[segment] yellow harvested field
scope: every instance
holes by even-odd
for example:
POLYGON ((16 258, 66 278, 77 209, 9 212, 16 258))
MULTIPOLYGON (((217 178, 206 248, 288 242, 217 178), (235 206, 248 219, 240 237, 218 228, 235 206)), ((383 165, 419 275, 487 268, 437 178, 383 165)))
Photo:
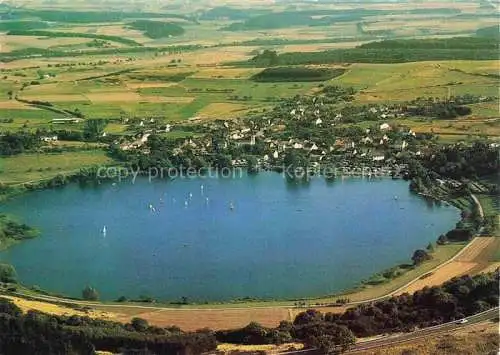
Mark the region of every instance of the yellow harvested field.
POLYGON ((445 21, 441 18, 432 18, 428 19, 419 19, 413 20, 407 19, 388 21, 375 22, 363 27, 365 31, 390 30, 398 31, 398 33, 405 32, 411 33, 413 30, 413 36, 416 31, 424 29, 425 30, 431 29, 435 31, 440 31, 441 33, 444 31, 454 32, 459 31, 473 31, 481 27, 485 27, 494 22, 494 21, 482 23, 475 20, 461 20, 445 21))
POLYGON ((477 265, 476 263, 472 262, 466 262, 454 261, 450 263, 445 265, 425 278, 421 279, 397 293, 398 294, 409 293, 411 294, 427 286, 436 286, 440 285, 450 279, 454 277, 465 275, 470 273, 477 265))
POLYGON ((91 41, 87 38, 79 38, 75 37, 69 38, 55 38, 51 37, 31 36, 12 36, 0 36, 0 52, 7 52, 18 49, 25 48, 47 48, 68 45, 72 45, 81 44, 91 41))
POLYGON ((0 109, 35 109, 35 108, 29 105, 13 100, 7 100, 5 101, 0 101, 0 109))
POLYGON ((179 97, 156 96, 152 96, 140 95, 141 101, 149 102, 164 103, 183 103, 181 104, 191 103, 196 98, 194 97, 185 96, 179 97))
MULTIPOLYGON (((92 307, 98 310, 106 311, 111 311, 116 320, 123 322, 128 322, 134 317, 139 317, 145 319, 151 324, 164 327, 171 325, 175 325, 184 330, 196 330, 204 327, 208 327, 215 330, 243 327, 253 321, 269 327, 275 327, 283 320, 293 321, 298 313, 303 312, 306 308, 269 307, 263 308, 242 308, 198 309, 143 309, 126 305, 118 308, 111 308, 104 305, 92 307)), ((322 312, 341 313, 345 311, 348 307, 323 307, 318 309, 322 312)))
POLYGON ((191 76, 193 78, 221 78, 228 79, 233 78, 237 79, 242 78, 248 78, 257 73, 263 69, 257 68, 205 68, 200 70, 191 76))
POLYGON ((456 258, 456 261, 471 262, 484 262, 489 260, 489 258, 485 258, 485 254, 487 254, 490 248, 495 248, 500 240, 498 237, 479 237, 474 239, 473 243, 462 253, 456 258))
POLYGON ((176 85, 177 85, 177 83, 171 82, 126 82, 125 85, 130 89, 152 88, 170 87, 176 85))
POLYGON ((285 52, 311 52, 328 50, 332 49, 347 48, 353 48, 367 42, 361 41, 354 41, 352 42, 329 43, 309 44, 291 45, 287 45, 280 47, 280 51, 285 52))
MULTIPOLYGON (((206 49, 189 52, 184 52, 176 55, 174 58, 181 59, 183 64, 188 64, 206 66, 216 66, 217 64, 221 64, 225 62, 237 61, 241 61, 252 57, 251 51, 257 47, 223 47, 217 48, 206 49)), ((169 64, 173 56, 163 56, 161 57, 149 57, 141 60, 141 65, 148 66, 153 66, 161 64, 169 64)))
POLYGON ((219 352, 234 354, 234 352, 242 353, 243 352, 249 352, 264 351, 277 353, 282 352, 294 350, 300 350, 304 348, 304 344, 300 343, 288 343, 280 345, 274 345, 270 344, 266 345, 243 345, 224 343, 222 343, 217 346, 217 351, 221 351, 219 352))
POLYGON ((444 265, 433 272, 425 275, 420 279, 402 290, 397 294, 407 293, 412 293, 427 286, 437 286, 452 278, 468 274, 472 275, 480 273, 486 270, 493 270, 500 265, 500 262, 490 262, 491 256, 500 246, 500 237, 476 237, 469 245, 454 261, 444 265))
POLYGON ((95 93, 88 93, 84 95, 86 98, 94 103, 122 102, 138 102, 142 100, 142 96, 137 93, 130 91, 117 92, 107 91, 95 93))
POLYGON ((211 103, 203 108, 202 110, 198 112, 198 116, 202 118, 221 119, 228 118, 227 115, 234 115, 237 113, 243 113, 241 112, 248 109, 251 108, 247 105, 236 103, 211 103))
POLYGON ((54 304, 46 302, 37 301, 25 299, 24 298, 2 295, 1 297, 11 300, 15 304, 24 312, 31 310, 37 310, 45 313, 57 315, 72 315, 89 316, 94 318, 113 319, 115 318, 111 313, 105 312, 98 312, 91 310, 87 312, 76 310, 73 308, 54 304))
MULTIPOLYGON (((76 26, 69 27, 64 31, 68 32, 81 33, 85 33, 103 35, 109 35, 122 37, 131 39, 140 43, 149 41, 149 39, 143 36, 142 32, 128 28, 120 24, 112 24, 108 25, 98 24, 100 25, 76 26)), ((113 42, 113 44, 118 44, 120 43, 113 42)))
POLYGON ((27 95, 23 95, 23 99, 34 100, 44 101, 51 102, 76 102, 87 101, 86 97, 80 94, 61 94, 35 95, 31 93, 27 95))
MULTIPOLYGON (((409 1, 407 2, 396 2, 388 3, 390 2, 368 4, 370 3, 364 3, 363 6, 364 9, 370 9, 393 10, 405 10, 426 8, 429 9, 448 8, 452 8, 471 11, 477 9, 480 5, 480 3, 473 2, 437 1, 427 1, 423 2, 417 1, 409 1)), ((348 8, 356 8, 356 5, 353 5, 348 8)))
MULTIPOLYGON (((205 327, 216 330, 242 327, 253 321, 257 322, 265 326, 274 327, 278 325, 281 320, 293 320, 292 315, 287 308, 264 308, 258 309, 254 308, 232 309, 202 309, 198 310, 180 309, 141 310, 136 308, 130 313, 121 313, 122 309, 115 311, 117 320, 124 322, 128 322, 132 317, 139 317, 145 319, 151 324, 164 327, 174 325, 179 326, 181 329, 189 331, 196 330, 205 327)), ((99 305, 98 309, 103 308, 99 305)))

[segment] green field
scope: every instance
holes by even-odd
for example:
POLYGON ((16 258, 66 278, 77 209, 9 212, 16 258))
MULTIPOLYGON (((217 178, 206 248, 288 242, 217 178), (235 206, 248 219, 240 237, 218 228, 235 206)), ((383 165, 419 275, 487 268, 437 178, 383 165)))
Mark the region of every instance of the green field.
POLYGON ((93 151, 88 151, 45 154, 28 154, 5 158, 0 158, 0 182, 6 184, 12 185, 33 182, 54 177, 60 174, 70 174, 76 172, 82 167, 88 166, 109 164, 112 160, 108 158, 103 150, 97 150, 93 151))

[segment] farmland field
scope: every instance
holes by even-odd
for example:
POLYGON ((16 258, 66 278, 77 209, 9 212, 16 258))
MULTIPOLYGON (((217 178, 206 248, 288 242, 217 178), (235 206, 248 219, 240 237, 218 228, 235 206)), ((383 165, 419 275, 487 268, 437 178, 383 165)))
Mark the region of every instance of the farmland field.
POLYGON ((19 155, 14 157, 2 158, 1 163, 0 182, 7 184, 18 184, 46 179, 61 174, 73 173, 83 167, 110 163, 111 161, 102 150, 91 151, 73 152, 67 152, 59 154, 35 154, 19 155))
MULTIPOLYGON (((451 118, 422 117, 402 114, 350 123, 329 123, 322 138, 340 141, 339 130, 354 128, 363 131, 384 123, 402 130, 410 129, 420 137, 425 133, 434 135, 422 152, 435 145, 486 140, 492 144, 500 141, 499 76, 500 60, 495 59, 497 38, 489 33, 498 22, 495 5, 488 2, 443 1, 369 2, 274 2, 258 1, 243 4, 237 1, 201 1, 188 5, 175 3, 73 2, 30 0, 18 8, 0 2, 0 136, 9 132, 37 134, 37 142, 58 135, 58 140, 17 155, 0 158, 0 185, 18 185, 76 172, 82 167, 123 163, 122 157, 111 158, 114 148, 128 149, 130 143, 145 142, 151 133, 165 139, 165 146, 175 141, 187 149, 187 162, 193 162, 196 152, 188 148, 197 137, 206 138, 205 146, 215 145, 204 128, 220 124, 230 126, 233 122, 216 122, 260 115, 265 118, 279 105, 303 105, 303 98, 318 94, 326 87, 354 88, 352 101, 336 102, 325 115, 328 119, 347 105, 402 106, 418 98, 430 98, 448 103, 453 97, 469 95, 479 99, 465 106, 472 110, 469 114, 451 118), (265 53, 271 54, 271 60, 263 65, 251 62, 265 53), (102 127, 91 137, 87 126, 101 123, 102 127), (59 120, 80 117, 79 123, 59 120), (291 62, 279 62, 283 55, 291 62), (436 48, 436 57, 427 57, 436 48)), ((138 315, 159 326, 175 324, 187 330, 197 329, 202 316, 205 325, 217 329, 242 326, 251 321, 274 327, 282 319, 292 320, 301 309, 292 307, 289 301, 251 302, 236 304, 232 310, 226 304, 198 305, 204 311, 180 310, 146 310, 125 306, 109 317, 125 322, 138 315), (248 306, 285 306, 281 308, 252 309, 248 306)), ((454 261, 401 291, 412 292, 429 285, 438 285, 450 277, 490 270, 500 264, 499 238, 484 237, 454 261)), ((451 243, 436 248, 430 261, 380 285, 363 285, 346 295, 354 302, 385 295, 428 272, 458 253, 465 244, 451 243)), ((233 151, 221 157, 244 166, 247 162, 246 138, 229 146, 233 151)), ((301 139, 312 144, 311 134, 317 122, 307 131, 309 122, 300 122, 301 139)), ((148 166, 142 153, 148 154, 150 147, 144 143, 142 152, 126 163, 148 166)), ((336 302, 338 296, 328 296, 310 302, 336 302)), ((40 304, 19 302, 23 309, 44 307, 40 304)), ((44 309, 55 314, 66 313, 67 308, 44 309)), ((171 158, 154 161, 169 164, 180 159, 171 158)), ((375 144, 368 149, 368 155, 382 148, 375 144)), ((339 313, 345 307, 331 307, 324 309, 339 313)), ((283 125, 273 123, 277 137, 283 125)), ((271 147, 270 138, 266 137, 261 146, 271 147)), ((271 156, 267 154, 258 158, 259 163, 271 156)), ((293 139, 284 131, 283 140, 293 139)), ((287 108, 282 112, 296 112, 287 108)))

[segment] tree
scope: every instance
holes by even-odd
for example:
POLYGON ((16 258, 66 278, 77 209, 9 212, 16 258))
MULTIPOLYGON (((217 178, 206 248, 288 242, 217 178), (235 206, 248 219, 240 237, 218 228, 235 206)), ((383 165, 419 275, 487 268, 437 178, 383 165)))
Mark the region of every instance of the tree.
POLYGON ((107 121, 103 119, 90 119, 85 121, 85 124, 83 132, 84 136, 87 140, 95 140, 100 137, 101 137, 105 127, 107 123, 107 121))
POLYGON ((12 283, 16 283, 17 281, 17 274, 15 269, 12 265, 8 264, 1 263, 0 266, 0 280, 1 282, 12 283))
POLYGON ((142 332, 146 331, 149 327, 147 320, 138 317, 134 317, 131 321, 131 324, 133 328, 137 331, 142 332))
POLYGON ((419 250, 416 250, 411 258, 414 264, 415 265, 419 265, 425 261, 430 259, 431 258, 427 251, 421 249, 417 249, 419 250))
POLYGON ((322 313, 314 309, 310 309, 306 311, 299 313, 296 317, 293 324, 296 325, 306 324, 311 323, 323 321, 323 317, 322 313))
POLYGON ((436 243, 439 245, 443 245, 448 243, 448 237, 447 239, 446 235, 442 234, 438 237, 438 239, 436 243))
POLYGON ((86 286, 83 290, 82 293, 82 297, 84 300, 95 301, 99 299, 99 295, 96 289, 90 286, 86 286))
POLYGON ((249 173, 254 173, 258 172, 258 162, 256 157, 252 155, 249 155, 246 160, 247 160, 247 168, 249 173))

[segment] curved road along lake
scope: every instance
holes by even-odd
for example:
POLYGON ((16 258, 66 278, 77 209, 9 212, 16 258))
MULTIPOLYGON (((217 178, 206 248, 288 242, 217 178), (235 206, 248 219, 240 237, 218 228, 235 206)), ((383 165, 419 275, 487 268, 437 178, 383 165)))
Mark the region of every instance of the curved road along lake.
POLYGON ((164 300, 178 300, 183 297, 199 301, 229 300, 242 297, 287 298, 326 295, 351 287, 372 274, 400 263, 408 262, 415 249, 422 248, 453 227, 459 218, 459 210, 450 206, 438 206, 410 193, 407 182, 388 179, 368 179, 353 178, 327 183, 323 178, 313 178, 309 185, 288 184, 279 173, 262 173, 235 179, 205 178, 149 181, 145 179, 117 184, 106 183, 93 187, 82 187, 74 183, 63 188, 29 193, 0 205, 2 211, 18 216, 24 222, 41 230, 41 237, 21 243, 0 253, 0 260, 15 265, 22 283, 73 296, 80 296, 84 285, 96 286, 102 298, 110 300, 123 295, 129 298, 145 295, 164 300))

